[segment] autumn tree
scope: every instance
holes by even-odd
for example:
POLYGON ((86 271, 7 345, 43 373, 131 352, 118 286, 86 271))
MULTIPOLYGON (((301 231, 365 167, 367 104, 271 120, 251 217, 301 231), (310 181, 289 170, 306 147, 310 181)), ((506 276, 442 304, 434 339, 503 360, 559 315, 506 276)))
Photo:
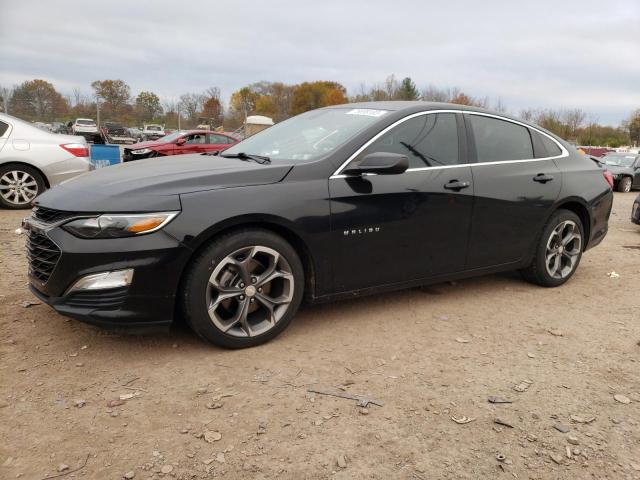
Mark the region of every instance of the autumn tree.
POLYGON ((631 116, 627 123, 627 127, 629 132, 630 140, 636 144, 636 145, 640 144, 640 109, 637 109, 631 116))
POLYGON ((293 92, 292 103, 292 114, 296 115, 313 109, 321 107, 346 103, 346 91, 344 87, 337 82, 327 81, 318 81, 314 82, 305 82, 296 86, 293 92))
POLYGON ((60 93, 56 91, 53 85, 46 81, 38 79, 24 82, 15 88, 8 102, 9 110, 12 114, 31 121, 52 121, 62 115, 66 114, 68 107, 68 103, 60 93))
POLYGON ((148 91, 142 91, 137 95, 135 102, 135 106, 138 117, 143 122, 159 118, 163 113, 163 109, 160 103, 160 99, 155 93, 148 91))
POLYGON ((95 94, 101 102, 106 113, 115 116, 122 115, 131 110, 130 103, 130 88, 123 80, 98 80, 91 83, 91 86, 94 90, 95 94))

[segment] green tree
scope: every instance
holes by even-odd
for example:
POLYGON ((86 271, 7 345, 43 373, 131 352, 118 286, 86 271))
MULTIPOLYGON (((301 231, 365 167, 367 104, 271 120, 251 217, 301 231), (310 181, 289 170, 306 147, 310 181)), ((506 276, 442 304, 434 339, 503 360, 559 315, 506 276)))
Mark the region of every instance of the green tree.
POLYGON ((65 115, 69 107, 67 102, 61 94, 57 92, 52 84, 46 81, 39 79, 35 79, 30 81, 26 81, 16 87, 8 102, 9 110, 12 114, 25 119, 33 121, 52 121, 61 116, 65 115))
POLYGON ((141 121, 147 121, 159 118, 163 113, 163 109, 160 103, 160 99, 155 93, 147 91, 142 91, 137 95, 135 102, 135 106, 138 116, 141 121))
POLYGON ((401 82, 397 90, 396 95, 399 100, 417 100, 421 97, 414 82, 409 77, 405 77, 401 82))
POLYGON ((640 109, 637 109, 631 116, 628 122, 628 127, 630 139, 633 142, 637 145, 640 144, 640 109))

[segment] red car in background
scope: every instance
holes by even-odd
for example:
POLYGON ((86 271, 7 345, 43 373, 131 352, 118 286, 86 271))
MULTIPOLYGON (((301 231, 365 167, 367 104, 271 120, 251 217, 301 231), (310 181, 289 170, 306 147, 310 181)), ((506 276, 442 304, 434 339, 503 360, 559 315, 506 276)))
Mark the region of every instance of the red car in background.
POLYGON ((124 162, 153 157, 194 153, 201 153, 225 150, 239 141, 237 138, 227 134, 203 130, 192 130, 188 131, 176 131, 157 140, 142 142, 130 145, 124 148, 123 159, 124 162))

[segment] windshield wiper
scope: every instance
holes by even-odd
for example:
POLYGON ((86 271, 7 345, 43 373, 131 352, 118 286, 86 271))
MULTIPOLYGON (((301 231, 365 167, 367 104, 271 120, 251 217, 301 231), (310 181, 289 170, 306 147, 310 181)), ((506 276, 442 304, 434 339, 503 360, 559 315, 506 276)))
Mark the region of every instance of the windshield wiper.
POLYGON ((268 157, 259 155, 249 154, 242 152, 234 154, 220 154, 221 157, 228 158, 236 158, 247 161, 250 160, 254 161, 260 164, 270 164, 272 160, 268 157))

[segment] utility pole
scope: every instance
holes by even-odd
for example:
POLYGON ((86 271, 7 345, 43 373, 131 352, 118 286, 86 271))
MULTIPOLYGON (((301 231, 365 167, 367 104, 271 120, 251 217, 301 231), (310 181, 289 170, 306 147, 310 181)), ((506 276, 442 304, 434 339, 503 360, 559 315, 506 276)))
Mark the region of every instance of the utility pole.
POLYGON ((178 103, 177 108, 177 113, 178 131, 182 130, 181 129, 181 105, 182 104, 178 103))
POLYGON ((96 100, 97 116, 97 121, 96 121, 98 129, 100 129, 100 98, 97 94, 96 96, 96 100))

